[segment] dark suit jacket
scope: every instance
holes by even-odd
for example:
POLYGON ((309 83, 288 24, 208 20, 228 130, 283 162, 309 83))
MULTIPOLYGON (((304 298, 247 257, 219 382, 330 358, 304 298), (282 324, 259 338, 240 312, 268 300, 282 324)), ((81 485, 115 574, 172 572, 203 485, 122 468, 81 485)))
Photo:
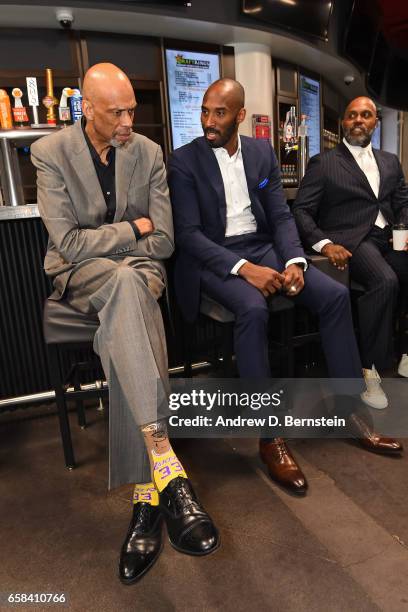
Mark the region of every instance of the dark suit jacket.
MULTIPOLYGON (((222 278, 226 278, 240 257, 224 247, 226 223, 226 204, 223 181, 216 157, 205 139, 201 137, 176 150, 170 158, 168 179, 174 219, 177 254, 175 270, 175 284, 177 299, 187 320, 194 320, 198 313, 200 293, 200 269, 207 267, 222 278)), ((297 257, 304 257, 295 223, 286 202, 282 188, 278 164, 272 148, 269 143, 241 136, 242 153, 252 211, 256 219, 259 232, 267 235, 284 261, 297 257)))
POLYGON ((353 251, 368 234, 374 225, 379 208, 389 224, 408 221, 408 191, 398 158, 394 154, 373 149, 380 175, 380 184, 378 200, 375 196, 366 177, 345 145, 341 143, 335 149, 313 157, 310 161, 305 175, 302 181, 292 210, 304 245, 310 248, 319 241, 326 238, 353 251))

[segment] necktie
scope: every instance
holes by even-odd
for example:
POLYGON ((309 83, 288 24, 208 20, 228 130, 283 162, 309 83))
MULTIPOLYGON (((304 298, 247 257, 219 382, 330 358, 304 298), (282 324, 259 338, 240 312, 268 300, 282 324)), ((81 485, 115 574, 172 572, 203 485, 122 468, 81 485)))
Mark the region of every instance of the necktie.
MULTIPOLYGON (((361 169, 365 174, 370 185, 377 199, 379 194, 379 186, 380 180, 378 167, 372 154, 371 155, 367 149, 363 149, 360 153, 358 157, 358 162, 361 169)), ((375 225, 382 229, 388 224, 385 218, 379 209, 375 225)))
POLYGON ((364 149, 360 153, 358 159, 359 166, 366 176, 369 183, 376 197, 378 198, 379 188, 379 174, 377 166, 375 161, 370 154, 368 150, 364 149))

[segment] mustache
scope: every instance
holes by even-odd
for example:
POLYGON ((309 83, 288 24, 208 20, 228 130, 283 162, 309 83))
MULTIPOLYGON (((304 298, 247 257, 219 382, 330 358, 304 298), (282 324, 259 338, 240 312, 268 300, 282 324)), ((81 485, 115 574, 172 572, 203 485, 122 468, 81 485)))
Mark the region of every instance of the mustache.
POLYGON ((204 131, 205 134, 216 134, 220 135, 220 131, 216 130, 212 128, 206 128, 204 131))
POLYGON ((343 127, 343 133, 346 139, 351 145, 362 146, 366 146, 370 142, 372 134, 374 133, 374 129, 371 129, 366 126, 362 125, 354 125, 347 128, 343 127), (357 127, 359 131, 355 131, 357 127))

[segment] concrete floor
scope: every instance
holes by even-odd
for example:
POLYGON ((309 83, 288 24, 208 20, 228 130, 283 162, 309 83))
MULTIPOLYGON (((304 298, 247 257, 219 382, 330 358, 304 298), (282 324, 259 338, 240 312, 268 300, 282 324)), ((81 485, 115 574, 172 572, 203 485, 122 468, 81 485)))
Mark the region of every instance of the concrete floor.
POLYGON ((408 611, 408 452, 401 460, 368 453, 346 441, 296 440, 291 445, 309 480, 310 490, 305 499, 293 498, 270 482, 257 456, 256 440, 186 440, 177 442, 177 450, 204 505, 221 531, 222 547, 210 557, 196 558, 177 553, 166 541, 162 555, 153 569, 136 586, 122 586, 117 577, 118 554, 129 522, 131 486, 107 492, 107 422, 96 409, 88 409, 89 428, 79 430, 72 413, 71 422, 78 468, 71 472, 64 469, 57 420, 51 409, 44 406, 0 415, 0 455, 1 541, 0 590, 3 594, 11 592, 66 593, 67 606, 17 605, 18 610, 127 611, 247 611, 253 609, 288 612, 408 611))

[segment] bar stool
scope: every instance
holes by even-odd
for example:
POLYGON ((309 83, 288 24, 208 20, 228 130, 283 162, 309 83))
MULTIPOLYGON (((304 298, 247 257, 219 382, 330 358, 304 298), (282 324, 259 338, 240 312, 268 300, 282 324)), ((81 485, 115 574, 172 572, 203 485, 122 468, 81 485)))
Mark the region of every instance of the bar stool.
POLYGON ((308 256, 308 258, 312 264, 322 272, 326 274, 331 278, 349 288, 349 275, 348 268, 341 270, 335 267, 331 264, 329 260, 326 256, 313 254, 308 256))
POLYGON ((407 352, 408 336, 408 286, 406 285, 401 288, 400 296, 397 313, 397 322, 398 344, 398 350, 400 355, 407 352))
POLYGON ((103 387, 86 390, 81 390, 79 379, 79 371, 99 366, 99 361, 95 353, 91 361, 74 361, 67 374, 63 372, 63 357, 69 352, 85 349, 89 353, 92 349, 94 336, 99 325, 99 321, 96 315, 84 315, 73 308, 64 300, 56 300, 48 298, 45 302, 43 314, 43 334, 48 353, 51 384, 54 391, 57 408, 65 462, 67 469, 74 469, 75 463, 66 400, 71 399, 76 400, 79 425, 84 428, 86 423, 83 400, 93 397, 103 397, 107 395, 108 391, 107 387, 103 387), (73 382, 74 391, 66 392, 71 381, 73 382))

